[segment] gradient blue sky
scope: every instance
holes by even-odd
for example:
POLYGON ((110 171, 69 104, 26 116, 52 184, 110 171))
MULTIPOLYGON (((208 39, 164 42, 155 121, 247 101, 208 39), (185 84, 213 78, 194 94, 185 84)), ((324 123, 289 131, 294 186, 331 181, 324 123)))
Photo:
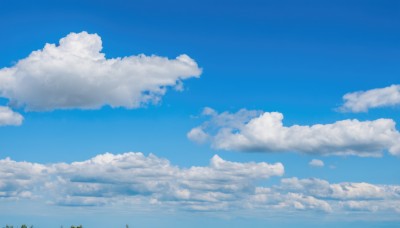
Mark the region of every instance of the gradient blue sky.
MULTIPOLYGON (((234 113, 243 108, 284 113, 284 126, 324 124, 346 119, 371 120, 386 118, 399 122, 399 106, 378 108, 361 113, 341 112, 335 110, 343 104, 342 96, 347 93, 386 87, 400 82, 400 2, 396 1, 213 1, 158 1, 7 1, 0 2, 0 68, 11 67, 19 60, 28 56, 32 51, 42 49, 45 43, 55 43, 72 32, 98 33, 103 43, 103 52, 109 58, 141 54, 162 56, 173 58, 181 54, 188 54, 203 70, 201 77, 184 80, 184 91, 169 89, 158 104, 133 109, 104 107, 99 110, 56 110, 48 112, 30 112, 21 107, 12 109, 25 116, 22 126, 4 126, 0 128, 0 160, 9 157, 16 161, 25 161, 43 164, 82 161, 107 152, 118 154, 131 151, 147 154, 152 153, 180 167, 206 166, 215 153, 225 160, 237 162, 281 162, 285 168, 284 176, 269 178, 264 185, 278 184, 281 178, 295 177, 324 179, 331 183, 352 182, 365 182, 377 185, 400 185, 399 157, 384 152, 382 157, 324 156, 287 152, 266 153, 261 151, 253 153, 214 149, 208 145, 199 145, 187 139, 187 133, 205 120, 200 115, 204 107, 210 107, 220 112, 228 111, 234 113), (325 162, 325 167, 313 167, 308 164, 313 158, 325 162)), ((232 219, 229 211, 200 213, 195 211, 178 211, 168 214, 150 210, 143 211, 127 208, 115 210, 112 206, 86 207, 66 207, 48 204, 40 200, 21 200, 16 202, 0 201, 0 225, 25 222, 43 227, 67 226, 76 221, 87 227, 105 227, 109 224, 130 224, 134 227, 212 227, 264 227, 268 225, 308 227, 322 225, 336 227, 392 227, 399 224, 399 218, 371 219, 379 216, 372 213, 352 220, 350 212, 331 217, 312 212, 301 212, 286 222, 286 216, 264 211, 269 216, 250 215, 246 211, 232 219)), ((8 99, 1 98, 0 105, 8 105, 8 99)))

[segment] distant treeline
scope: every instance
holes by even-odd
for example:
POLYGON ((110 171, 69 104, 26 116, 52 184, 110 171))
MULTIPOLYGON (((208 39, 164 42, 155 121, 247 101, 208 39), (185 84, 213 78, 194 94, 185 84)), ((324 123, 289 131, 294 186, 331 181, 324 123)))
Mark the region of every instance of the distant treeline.
MULTIPOLYGON (((71 226, 71 228, 83 228, 83 226, 81 225, 77 226, 71 226)), ((14 226, 10 225, 6 225, 6 226, 2 228, 14 228, 14 226)), ((25 225, 21 225, 21 228, 28 228, 28 226, 24 224, 25 225)), ((29 228, 33 228, 32 224, 30 227, 29 225, 29 228)), ((60 227, 63 228, 63 226, 60 227)), ((16 228, 18 228, 17 226, 16 228)))
MULTIPOLYGON (((14 228, 14 226, 10 225, 6 225, 6 226, 2 228, 14 228)), ((24 224, 25 225, 21 225, 21 228, 28 228, 28 226, 24 224)), ((31 228, 33 228, 32 224, 30 227, 31 228)), ((17 226, 16 228, 18 228, 17 226)))
MULTIPOLYGON (((15 227, 11 225, 7 225, 3 227, 1 228, 13 228, 15 227)), ((83 226, 81 225, 77 226, 71 226, 71 228, 83 228, 83 226)), ((20 228, 28 228, 28 226, 24 224, 23 226, 22 224, 20 228)), ((29 227, 29 228, 33 228, 33 225, 32 225, 30 226, 29 227)), ((126 224, 126 228, 129 228, 128 224, 127 226, 126 224)), ((60 227, 63 228, 63 226, 60 227)), ((17 226, 16 228, 18 228, 17 226)))

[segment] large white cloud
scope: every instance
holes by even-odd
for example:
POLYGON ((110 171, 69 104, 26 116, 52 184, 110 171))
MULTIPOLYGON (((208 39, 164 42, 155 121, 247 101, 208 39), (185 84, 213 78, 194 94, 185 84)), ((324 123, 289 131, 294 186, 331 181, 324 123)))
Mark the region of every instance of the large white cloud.
POLYGON ((204 122, 201 126, 193 128, 188 134, 188 138, 197 142, 202 142, 209 141, 215 149, 242 151, 277 152, 295 151, 308 154, 337 155, 378 156, 387 149, 391 154, 400 155, 400 133, 396 130, 394 121, 390 119, 379 119, 372 121, 359 121, 355 119, 338 121, 331 124, 317 124, 309 126, 294 125, 287 127, 283 126, 283 114, 276 112, 260 112, 241 110, 233 114, 226 112, 219 114, 214 111, 207 110, 206 115, 210 117, 209 121, 204 122))
POLYGON ((371 90, 348 93, 343 96, 344 103, 339 109, 339 111, 348 112, 366 112, 369 108, 387 107, 400 105, 400 85, 393 85, 383 88, 371 89, 371 90))
POLYGON ((16 162, 9 159, 0 160, 0 197, 7 198, 13 197, 15 198, 22 197, 22 193, 31 197, 46 197, 54 203, 62 205, 85 206, 103 205, 122 198, 134 198, 147 199, 148 203, 155 203, 177 205, 178 209, 195 210, 225 209, 230 202, 236 202, 242 197, 254 192, 256 182, 267 179, 272 176, 282 176, 285 170, 281 163, 271 164, 263 163, 242 163, 226 161, 216 155, 211 159, 209 166, 201 167, 181 168, 171 165, 168 160, 159 158, 154 155, 145 156, 141 153, 128 153, 116 155, 107 153, 82 162, 48 164, 46 165, 24 162, 16 162))
POLYGON ((84 32, 80 33, 71 33, 60 40, 59 45, 48 44, 41 50, 34 51, 27 57, 18 61, 13 67, 0 69, 0 96, 9 99, 12 106, 21 106, 29 110, 41 111, 46 110, 79 108, 84 109, 96 109, 106 105, 116 107, 135 108, 150 102, 157 102, 166 91, 166 87, 173 87, 180 88, 183 80, 193 77, 199 77, 201 70, 195 61, 185 54, 179 56, 175 59, 169 59, 164 57, 139 55, 107 59, 102 52, 102 42, 100 36, 84 32))
POLYGON ((368 183, 359 183, 345 182, 332 184, 325 180, 312 178, 308 179, 288 178, 281 179, 279 184, 268 187, 268 178, 274 176, 283 176, 284 168, 281 163, 271 164, 263 162, 257 163, 251 162, 243 163, 226 161, 216 155, 212 158, 209 165, 184 168, 172 165, 168 160, 152 155, 146 156, 141 153, 133 153, 115 154, 106 153, 82 162, 46 164, 41 164, 26 162, 17 162, 7 158, 0 161, 0 200, 35 200, 35 204, 41 200, 61 206, 127 206, 131 208, 137 206, 151 210, 153 204, 158 209, 198 211, 225 211, 234 212, 239 211, 251 214, 261 210, 263 214, 284 213, 288 214, 317 211, 332 214, 349 213, 353 211, 369 213, 381 213, 396 214, 400 213, 400 186, 394 185, 376 185, 368 183))
POLYGON ((23 116, 13 111, 8 107, 4 106, 0 106, 0 126, 4 126, 9 125, 18 126, 22 124, 23 120, 23 116))

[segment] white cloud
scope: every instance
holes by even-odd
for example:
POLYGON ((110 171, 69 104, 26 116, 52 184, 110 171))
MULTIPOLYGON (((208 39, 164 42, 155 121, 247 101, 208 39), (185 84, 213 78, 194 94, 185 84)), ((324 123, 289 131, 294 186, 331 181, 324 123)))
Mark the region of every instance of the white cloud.
POLYGON ((210 138, 209 135, 204 132, 201 127, 197 127, 192 129, 190 130, 192 131, 188 132, 187 137, 192 141, 201 144, 207 142, 209 139, 210 138))
POLYGON ((400 213, 400 186, 396 185, 375 185, 363 182, 357 183, 345 182, 341 183, 331 184, 324 180, 314 178, 309 179, 287 178, 281 180, 281 185, 276 187, 279 192, 286 192, 309 196, 317 199, 324 200, 329 203, 330 207, 334 210, 341 211, 355 211, 378 212, 389 212, 400 213))
POLYGON ((350 182, 336 183, 332 184, 325 180, 313 178, 305 179, 299 179, 295 177, 281 179, 281 184, 270 187, 257 187, 255 192, 249 196, 243 204, 250 209, 262 209, 266 210, 270 213, 277 212, 292 213, 295 211, 318 211, 339 215, 348 214, 354 211, 369 213, 384 213, 384 215, 395 214, 400 213, 400 186, 396 185, 376 185, 368 183, 354 183, 350 182))
POLYGON ((61 39, 58 46, 54 44, 46 44, 42 50, 33 51, 27 58, 19 60, 13 67, 0 69, 0 96, 9 99, 12 106, 22 106, 28 110, 43 111, 58 109, 98 109, 105 105, 116 107, 135 108, 150 102, 158 102, 165 93, 168 86, 182 89, 182 80, 194 77, 199 77, 201 70, 195 61, 185 54, 179 56, 175 59, 170 59, 153 55, 149 56, 142 55, 106 59, 105 54, 101 52, 103 44, 99 35, 82 32, 80 33, 72 33, 61 39))
POLYGON ((279 211, 287 213, 295 211, 320 211, 340 216, 344 213, 348 215, 354 211, 358 212, 363 211, 366 213, 384 213, 384 215, 395 214, 400 213, 399 207, 400 199, 400 186, 396 185, 375 185, 367 183, 348 183, 348 182, 332 184, 325 180, 312 178, 308 179, 299 179, 294 177, 282 179, 280 184, 270 188, 264 187, 258 187, 255 192, 248 200, 247 206, 252 209, 265 209, 269 212, 279 211))
POLYGON ((0 126, 4 126, 9 125, 18 126, 22 124, 23 120, 23 116, 18 113, 14 112, 8 107, 4 106, 0 106, 0 126))
POLYGON ((316 159, 312 159, 309 163, 310 166, 318 167, 322 167, 324 166, 324 162, 322 160, 316 159))
POLYGON ((252 214, 258 211, 272 213, 285 213, 321 212, 331 214, 351 213, 353 211, 368 213, 379 213, 396 214, 400 213, 400 186, 394 185, 376 185, 368 183, 356 183, 346 182, 333 184, 321 179, 313 179, 283 178, 279 184, 269 187, 265 186, 267 179, 273 176, 281 176, 285 172, 282 163, 270 164, 263 162, 258 163, 250 162, 244 163, 226 161, 216 155, 212 158, 208 166, 196 166, 188 168, 181 168, 173 165, 167 160, 152 155, 146 156, 141 153, 133 153, 115 154, 106 153, 82 162, 46 164, 13 161, 9 158, 0 160, 0 200, 16 201, 20 199, 33 200, 38 203, 41 199, 51 205, 68 206, 91 206, 95 207, 108 206, 124 206, 144 208, 147 210, 165 208, 169 210, 246 212, 252 214))
POLYGON ((33 196, 33 192, 37 191, 38 188, 40 188, 40 184, 44 182, 44 178, 46 174, 46 166, 39 164, 32 163, 26 162, 18 162, 14 161, 9 158, 0 160, 0 198, 13 198, 17 199, 22 198, 29 198, 33 196))
POLYGON ((333 155, 380 156, 384 151, 388 150, 392 155, 400 155, 400 133, 396 130, 395 123, 392 119, 379 119, 372 121, 360 121, 355 119, 338 121, 331 124, 299 125, 295 125, 287 127, 283 126, 283 114, 276 112, 262 112, 243 110, 233 114, 226 112, 219 114, 215 112, 210 116, 210 120, 191 130, 188 134, 189 139, 201 142, 206 137, 211 143, 212 147, 219 149, 241 151, 278 152, 295 151, 308 154, 333 155))
POLYGON ((359 183, 350 183, 346 182, 337 184, 331 184, 325 180, 317 179, 311 179, 286 178, 281 180, 281 189, 290 192, 295 192, 320 198, 326 198, 340 200, 380 200, 393 198, 400 199, 400 186, 395 186, 375 185, 363 182, 359 183))
POLYGON ((181 168, 171 165, 168 160, 159 158, 154 155, 145 156, 141 153, 128 153, 116 155, 106 153, 82 162, 74 162, 70 164, 60 163, 46 165, 24 162, 16 162, 9 159, 0 160, 0 197, 6 198, 21 198, 22 193, 29 193, 33 197, 44 197, 56 204, 67 206, 95 206, 109 204, 119 199, 134 198, 147 199, 147 203, 156 203, 176 205, 178 209, 193 210, 200 210, 223 209, 229 207, 230 202, 235 202, 254 191, 256 182, 267 179, 272 176, 281 176, 285 172, 282 163, 268 164, 264 162, 258 163, 242 163, 226 161, 216 155, 211 159, 209 166, 201 167, 181 168))
POLYGON ((343 96, 344 103, 339 109, 339 111, 348 112, 364 112, 368 111, 368 109, 372 108, 387 107, 400 105, 400 85, 393 85, 383 88, 371 89, 371 90, 348 93, 343 96))

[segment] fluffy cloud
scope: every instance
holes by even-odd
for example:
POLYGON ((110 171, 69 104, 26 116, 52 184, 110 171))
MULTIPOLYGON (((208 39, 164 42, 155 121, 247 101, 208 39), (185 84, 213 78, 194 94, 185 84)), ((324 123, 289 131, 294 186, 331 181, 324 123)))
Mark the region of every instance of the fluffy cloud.
POLYGON ((359 183, 352 183, 346 182, 342 183, 332 184, 324 180, 314 178, 309 179, 287 178, 281 180, 281 184, 276 191, 300 194, 301 195, 305 195, 328 202, 331 208, 335 210, 348 211, 386 212, 392 211, 390 212, 400 213, 400 186, 396 185, 375 185, 363 182, 359 183))
POLYGON ((293 211, 319 211, 328 213, 332 212, 332 208, 330 204, 322 199, 318 199, 312 196, 307 195, 295 192, 285 192, 281 190, 279 186, 272 187, 274 188, 259 187, 256 189, 255 194, 249 197, 249 207, 257 209, 265 209, 271 212, 274 211, 282 211, 286 212, 293 211))
POLYGON ((400 85, 393 85, 383 88, 373 89, 365 91, 360 91, 356 92, 348 93, 343 96, 344 103, 339 109, 339 111, 348 112, 366 112, 369 108, 388 107, 393 106, 400 105, 400 85))
POLYGON ((309 163, 310 166, 318 167, 322 167, 324 166, 324 162, 322 160, 316 159, 312 159, 309 163))
POLYGON ((201 71, 194 60, 184 54, 179 56, 175 59, 169 59, 164 57, 139 55, 107 59, 102 52, 102 39, 96 34, 89 34, 85 32, 80 33, 71 33, 59 41, 59 45, 51 44, 46 44, 42 50, 33 51, 27 58, 18 61, 13 67, 0 69, 0 96, 10 100, 10 105, 24 107, 28 110, 43 111, 58 109, 71 109, 75 108, 86 109, 97 109, 105 105, 116 107, 135 108, 150 102, 157 102, 166 91, 167 87, 181 88, 183 80, 193 77, 199 77, 201 71))
POLYGON ((0 160, 0 197, 16 198, 28 195, 32 197, 51 197, 53 203, 61 205, 86 206, 104 205, 119 199, 132 198, 147 199, 148 203, 153 203, 177 205, 180 209, 193 210, 200 210, 223 209, 236 202, 241 198, 255 191, 255 182, 267 179, 272 176, 282 176, 285 170, 281 163, 271 164, 263 163, 242 163, 226 161, 216 155, 211 159, 209 166, 201 167, 193 167, 185 169, 171 165, 168 160, 159 158, 154 155, 145 156, 141 153, 128 153, 116 155, 106 153, 82 162, 74 162, 70 164, 60 163, 46 165, 24 162, 16 162, 9 159, 0 160))
POLYGON ((0 107, 0 126, 4 126, 9 125, 17 126, 21 125, 23 121, 23 116, 18 113, 12 111, 9 107, 1 106, 0 107))
POLYGON ((280 189, 286 191, 290 192, 294 192, 319 198, 342 200, 379 200, 395 198, 396 199, 400 199, 400 186, 395 186, 375 185, 367 183, 347 183, 331 184, 325 180, 317 179, 306 179, 290 178, 286 178, 281 180, 281 184, 280 189))
POLYGON ((354 211, 363 211, 367 213, 375 212, 392 213, 400 213, 400 186, 396 185, 375 185, 367 183, 354 183, 348 182, 332 184, 325 180, 313 178, 305 179, 299 179, 294 177, 281 179, 281 183, 270 188, 262 187, 258 187, 255 193, 249 199, 252 208, 266 208, 270 210, 295 210, 306 211, 313 210, 339 214, 343 212, 348 213, 354 211))
POLYGON ((47 167, 43 165, 39 164, 32 163, 26 162, 18 162, 14 161, 9 158, 0 160, 0 198, 13 198, 17 199, 22 198, 31 198, 34 194, 45 180, 45 176, 47 171, 47 167))
POLYGON ((242 151, 279 152, 294 151, 308 154, 335 155, 377 156, 381 155, 383 151, 388 150, 392 155, 400 155, 400 133, 396 130, 394 121, 390 119, 379 119, 372 121, 359 121, 355 119, 338 121, 331 124, 317 124, 309 126, 294 125, 287 127, 283 126, 283 114, 276 112, 259 112, 255 111, 241 110, 236 113, 231 113, 225 112, 220 114, 211 111, 207 109, 206 116, 210 117, 210 120, 203 123, 202 125, 192 129, 188 134, 188 138, 194 141, 209 141, 215 149, 242 151))
POLYGON ((244 163, 227 161, 216 155, 212 158, 208 166, 198 166, 187 168, 182 168, 172 165, 169 161, 150 154, 146 156, 141 153, 133 153, 115 154, 106 153, 85 161, 69 163, 41 164, 14 161, 8 158, 0 161, 0 200, 34 199, 36 203, 41 199, 47 202, 61 206, 103 206, 120 205, 145 207, 147 211, 153 204, 157 208, 167 208, 171 210, 204 211, 241 211, 254 212, 259 211, 271 213, 298 213, 314 211, 332 214, 349 213, 353 211, 368 213, 379 212, 393 214, 400 214, 400 186, 394 185, 375 185, 367 183, 354 183, 348 182, 332 184, 325 180, 310 178, 311 179, 285 178, 278 184, 270 187, 266 187, 265 181, 272 176, 281 176, 285 172, 282 163, 270 164, 264 162, 256 163, 252 162, 244 163))

